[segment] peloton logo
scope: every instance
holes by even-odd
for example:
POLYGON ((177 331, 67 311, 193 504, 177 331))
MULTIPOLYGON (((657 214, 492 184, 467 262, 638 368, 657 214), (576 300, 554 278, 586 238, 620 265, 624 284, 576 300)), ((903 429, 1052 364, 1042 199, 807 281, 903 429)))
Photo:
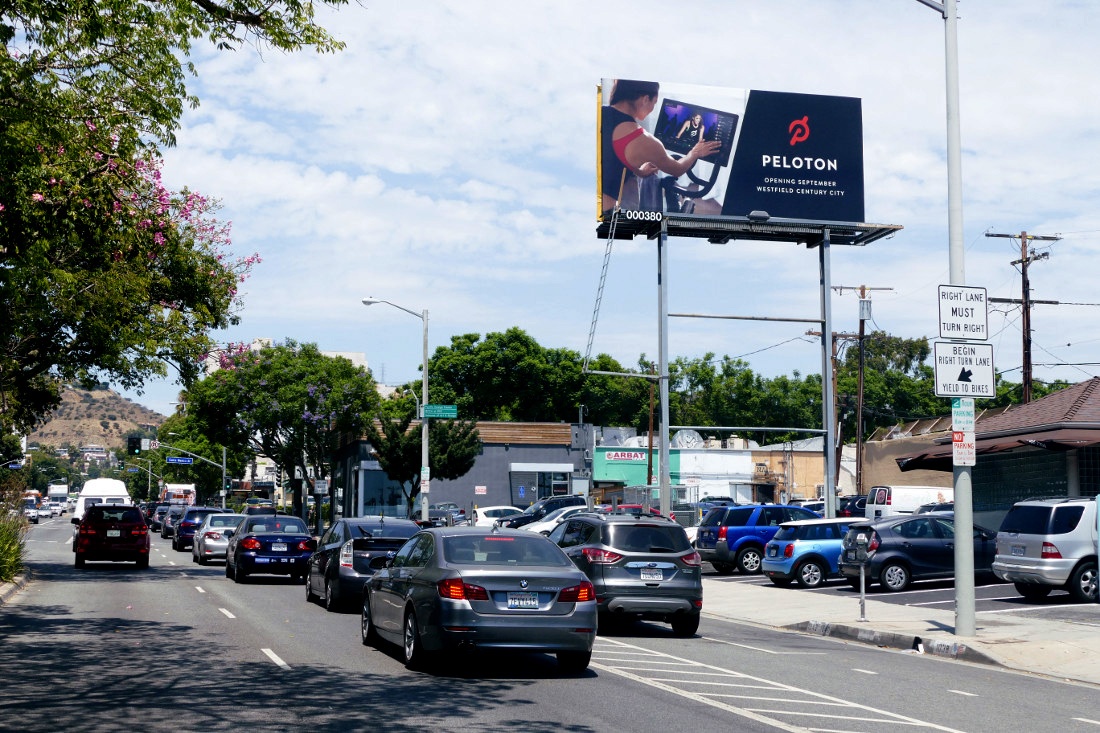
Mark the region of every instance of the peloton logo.
POLYGON ((790 144, 792 146, 808 140, 810 133, 808 115, 800 119, 796 119, 790 123, 788 130, 791 135, 790 144))

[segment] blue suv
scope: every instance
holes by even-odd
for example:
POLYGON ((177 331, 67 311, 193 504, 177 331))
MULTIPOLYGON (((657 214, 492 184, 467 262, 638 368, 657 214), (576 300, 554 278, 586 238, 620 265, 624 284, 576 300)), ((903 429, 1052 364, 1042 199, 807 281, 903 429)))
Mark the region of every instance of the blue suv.
POLYGON ((735 567, 744 574, 760 574, 765 545, 771 540, 782 524, 787 522, 820 518, 819 514, 797 506, 768 504, 713 507, 704 517, 697 531, 696 548, 704 561, 708 561, 719 575, 731 574, 735 567))

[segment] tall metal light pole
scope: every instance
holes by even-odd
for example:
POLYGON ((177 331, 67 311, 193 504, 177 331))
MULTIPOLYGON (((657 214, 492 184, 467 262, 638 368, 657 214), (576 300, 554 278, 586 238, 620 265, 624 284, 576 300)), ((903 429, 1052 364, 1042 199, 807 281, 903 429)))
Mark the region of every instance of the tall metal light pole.
MULTIPOLYGON (((945 23, 946 130, 947 136, 949 255, 950 285, 965 285, 965 250, 963 236, 960 115, 959 114, 958 53, 956 0, 916 0, 940 13, 945 23)), ((955 633, 959 636, 974 636, 976 632, 976 621, 973 544, 969 542, 957 542, 954 551, 955 579, 955 633)), ((953 470, 955 509, 955 537, 971 537, 973 533, 972 471, 970 466, 954 465, 953 470)))
POLYGON ((426 411, 428 400, 428 333, 429 313, 427 309, 419 313, 386 300, 367 297, 362 299, 362 303, 366 306, 381 303, 389 305, 421 319, 423 324, 423 351, 422 374, 422 388, 420 412, 422 445, 421 450, 421 519, 426 522, 429 518, 428 499, 427 495, 430 490, 429 441, 429 429, 426 411))

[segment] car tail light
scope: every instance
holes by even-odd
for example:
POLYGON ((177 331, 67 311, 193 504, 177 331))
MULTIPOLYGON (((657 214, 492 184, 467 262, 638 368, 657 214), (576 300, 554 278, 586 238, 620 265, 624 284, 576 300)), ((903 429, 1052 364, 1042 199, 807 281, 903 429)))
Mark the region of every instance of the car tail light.
POLYGON ((698 552, 693 551, 680 557, 681 562, 689 566, 701 566, 701 557, 698 552))
POLYGON ((877 532, 872 531, 870 541, 868 544, 867 550, 868 552, 876 550, 880 545, 880 538, 877 532))
POLYGON ((719 528, 716 539, 719 540, 725 540, 727 537, 727 526, 724 525, 719 528))
POLYGON ((1061 559, 1062 557, 1057 547, 1053 543, 1044 542, 1042 547, 1041 554, 1041 559, 1061 559))
POLYGON ((134 536, 143 536, 148 534, 148 529, 147 525, 143 524, 136 524, 131 529, 131 534, 134 536))
POLYGON ((311 539, 300 541, 297 546, 297 549, 301 551, 314 551, 316 547, 316 542, 314 539, 310 538, 311 539))
POLYGON ((96 530, 92 526, 88 525, 81 525, 79 529, 79 535, 96 535, 96 530))
POLYGON ((601 564, 612 564, 617 562, 622 559, 622 555, 613 551, 596 548, 583 548, 582 553, 590 563, 601 564))
POLYGON ((339 555, 339 566, 347 568, 353 568, 353 544, 350 540, 341 547, 339 555))
POLYGON ((483 587, 470 584, 464 583, 460 577, 443 579, 437 584, 439 594, 441 597, 453 600, 489 600, 488 592, 483 587))
POLYGON ((566 588, 560 591, 559 596, 559 601, 572 603, 592 601, 596 598, 594 587, 590 581, 585 580, 578 585, 566 588))
POLYGON ((784 546, 783 554, 784 558, 790 559, 793 555, 794 547, 793 543, 789 543, 784 546))
POLYGON ((245 550, 258 550, 261 548, 261 544, 259 540, 253 537, 248 537, 240 542, 240 547, 245 550))
POLYGON ((203 538, 210 540, 217 540, 221 539, 221 534, 217 531, 205 531, 203 538))

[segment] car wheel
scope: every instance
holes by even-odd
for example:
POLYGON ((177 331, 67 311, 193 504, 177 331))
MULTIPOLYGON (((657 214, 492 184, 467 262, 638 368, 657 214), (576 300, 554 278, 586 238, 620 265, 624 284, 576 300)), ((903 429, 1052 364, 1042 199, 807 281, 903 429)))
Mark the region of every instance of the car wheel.
POLYGON ((178 543, 175 538, 173 538, 171 544, 173 551, 180 551, 180 548, 178 543))
POLYGON ((744 574, 756 574, 761 572, 762 554, 758 548, 754 547, 746 547, 739 551, 737 558, 737 566, 740 572, 744 574))
POLYGON ((410 669, 416 669, 424 665, 424 653, 422 649, 418 623, 414 612, 410 609, 406 611, 404 624, 403 654, 406 667, 410 669))
MULTIPOLYGON (((860 588, 861 583, 859 578, 855 578, 847 577, 846 580, 850 587, 858 591, 860 588)), ((865 578, 865 582, 868 587, 869 585, 869 579, 865 578)))
POLYGON ((1054 590, 1052 586, 1018 582, 1014 584, 1016 591, 1028 601, 1038 601, 1044 599, 1054 590))
POLYGON ((85 568, 85 560, 83 556, 77 555, 75 558, 74 564, 75 568, 85 568))
POLYGON ((1072 574, 1067 586, 1071 594, 1078 600, 1082 602, 1097 602, 1098 589, 1097 564, 1093 562, 1080 564, 1072 574))
POLYGON ((801 564, 797 570, 795 577, 799 585, 804 588, 814 588, 819 586, 824 582, 826 575, 826 569, 817 561, 810 560, 801 564))
POLYGON ((880 574, 879 581, 886 590, 892 592, 899 592, 905 590, 909 585, 911 578, 909 570, 904 566, 898 563, 889 563, 882 570, 880 574))
POLYGON ((377 639, 377 632, 373 623, 370 602, 369 593, 364 593, 361 612, 361 638, 363 645, 368 646, 373 645, 377 639))
POLYGON ((236 583, 241 584, 245 583, 247 578, 247 572, 243 568, 234 568, 234 576, 233 578, 236 583))
POLYGON ((335 584, 330 579, 326 579, 325 584, 325 589, 324 606, 327 611, 334 612, 338 610, 340 605, 340 600, 338 594, 338 590, 335 584))
POLYGON ((775 586, 782 587, 788 587, 791 585, 793 578, 783 578, 771 577, 770 580, 775 586))
POLYGON ((234 579, 235 573, 233 565, 229 561, 227 556, 225 568, 225 576, 230 579, 234 579))
POLYGON ((312 603, 317 598, 313 592, 312 585, 312 577, 308 570, 305 579, 305 594, 307 603, 312 603))
POLYGON ((558 652, 556 656, 558 661, 559 669, 566 674, 579 674, 584 672, 588 667, 591 660, 592 653, 590 651, 582 652, 558 652))
POLYGON ((700 622, 700 614, 691 614, 689 615, 677 615, 672 618, 670 624, 676 636, 687 637, 693 636, 697 632, 700 622))
POLYGON ((205 566, 208 562, 205 555, 197 554, 195 556, 195 561, 199 564, 205 566))
POLYGON ((147 569, 149 566, 149 559, 147 555, 141 557, 136 561, 136 565, 138 569, 147 569))
POLYGON ((718 575, 730 575, 733 571, 733 567, 729 565, 722 563, 715 563, 711 562, 712 566, 718 575))

